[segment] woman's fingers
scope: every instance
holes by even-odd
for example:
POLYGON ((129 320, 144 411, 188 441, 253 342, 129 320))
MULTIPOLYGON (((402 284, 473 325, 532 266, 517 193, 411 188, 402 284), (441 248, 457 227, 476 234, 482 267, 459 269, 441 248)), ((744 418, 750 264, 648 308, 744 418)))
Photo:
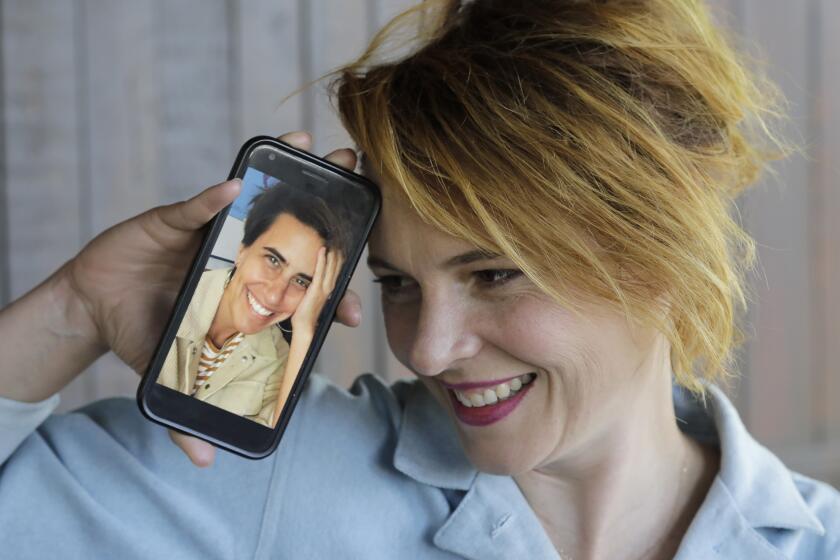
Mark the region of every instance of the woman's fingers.
POLYGON ((310 151, 312 146, 312 138, 306 131, 294 131, 277 137, 277 139, 302 150, 310 151))
POLYGON ((167 226, 177 230, 188 231, 193 231, 201 228, 226 206, 234 201, 241 191, 241 182, 238 178, 208 188, 188 200, 157 208, 152 212, 157 212, 162 222, 167 226))
POLYGON ((207 467, 212 465, 214 461, 216 451, 214 446, 206 442, 170 429, 169 434, 172 440, 188 457, 192 463, 199 467, 207 467))
POLYGON ((347 148, 335 150, 326 156, 325 159, 339 166, 352 171, 355 169, 357 160, 355 152, 351 149, 347 148))
POLYGON ((345 293, 341 301, 338 306, 335 317, 336 321, 350 327, 357 327, 361 322, 361 315, 362 313, 360 297, 353 291, 348 289, 345 293))
POLYGON ((337 277, 343 263, 343 257, 337 251, 330 251, 328 254, 328 267, 325 275, 326 279, 325 292, 329 295, 333 290, 336 283, 337 277))
MULTIPOLYGON (((341 148, 333 151, 326 156, 325 159, 340 166, 352 171, 356 166, 357 160, 355 151, 349 148, 341 148)), ((295 131, 279 136, 278 139, 299 149, 307 151, 311 151, 312 145, 312 138, 310 134, 304 131, 295 131)))
POLYGON ((326 248, 322 246, 319 250, 317 257, 315 270, 313 274, 313 279, 308 289, 312 289, 316 291, 323 289, 324 283, 324 273, 327 263, 326 248))

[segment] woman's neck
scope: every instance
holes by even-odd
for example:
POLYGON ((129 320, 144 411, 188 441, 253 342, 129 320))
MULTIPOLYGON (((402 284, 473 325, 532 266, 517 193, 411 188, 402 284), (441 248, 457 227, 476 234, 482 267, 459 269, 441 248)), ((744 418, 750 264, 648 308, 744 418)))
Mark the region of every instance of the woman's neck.
POLYGON ((235 335, 237 331, 233 324, 230 299, 231 295, 231 290, 225 289, 207 334, 213 343, 217 348, 221 348, 228 339, 235 335))
POLYGON ((563 559, 590 560, 606 558, 622 560, 673 558, 685 532, 704 498, 718 470, 718 450, 704 447, 682 433, 677 426, 672 399, 670 375, 656 375, 651 385, 638 393, 639 399, 629 401, 618 422, 603 428, 598 436, 591 438, 577 450, 571 450, 556 461, 514 478, 563 559))

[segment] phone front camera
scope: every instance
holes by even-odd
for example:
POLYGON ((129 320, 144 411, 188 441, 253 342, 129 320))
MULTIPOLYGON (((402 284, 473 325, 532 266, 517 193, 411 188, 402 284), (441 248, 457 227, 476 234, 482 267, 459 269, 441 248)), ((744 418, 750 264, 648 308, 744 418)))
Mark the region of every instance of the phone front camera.
POLYGON ((276 158, 276 154, 272 153, 271 152, 268 156, 268 158, 270 161, 274 161, 276 158))

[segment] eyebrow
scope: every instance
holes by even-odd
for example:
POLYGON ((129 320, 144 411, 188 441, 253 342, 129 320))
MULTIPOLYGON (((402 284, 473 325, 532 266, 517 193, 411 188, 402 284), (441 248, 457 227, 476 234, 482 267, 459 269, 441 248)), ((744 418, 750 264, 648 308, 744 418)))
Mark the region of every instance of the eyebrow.
MULTIPOLYGON (((272 247, 264 246, 263 248, 271 254, 285 265, 289 265, 287 259, 278 251, 272 247)), ((312 281, 312 276, 305 274, 301 273, 297 275, 307 280, 310 284, 312 281)))
MULTIPOLYGON (((474 250, 462 254, 451 257, 442 263, 442 268, 451 268, 468 264, 484 260, 491 260, 502 256, 496 253, 480 250, 474 250)), ((398 272, 402 272, 400 269, 383 259, 374 256, 370 256, 367 262, 369 267, 376 267, 389 269, 398 272)))

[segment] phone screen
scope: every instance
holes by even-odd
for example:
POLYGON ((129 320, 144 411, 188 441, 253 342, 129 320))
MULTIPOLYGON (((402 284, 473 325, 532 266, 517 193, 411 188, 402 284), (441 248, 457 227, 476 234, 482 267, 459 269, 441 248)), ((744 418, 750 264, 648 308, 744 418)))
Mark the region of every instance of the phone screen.
POLYGON ((364 239, 371 213, 370 197, 360 196, 359 189, 348 182, 326 180, 304 166, 291 167, 288 159, 279 151, 266 147, 256 150, 244 165, 241 192, 225 217, 157 377, 156 383, 272 429, 276 424, 300 370, 326 302, 342 274, 349 274, 350 261, 364 239))

